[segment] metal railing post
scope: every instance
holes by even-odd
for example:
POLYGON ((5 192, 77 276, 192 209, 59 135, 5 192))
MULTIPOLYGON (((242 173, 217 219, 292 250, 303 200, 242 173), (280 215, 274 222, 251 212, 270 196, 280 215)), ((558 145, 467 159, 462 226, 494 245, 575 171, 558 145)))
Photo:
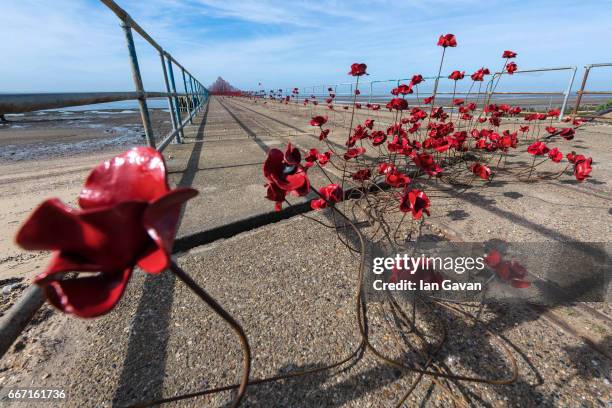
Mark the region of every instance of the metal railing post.
POLYGON ((587 82, 587 80, 591 66, 587 65, 586 67, 585 65, 585 70, 580 90, 578 92, 577 98, 575 104, 574 111, 573 109, 572 120, 576 115, 578 111, 581 101, 583 92, 587 82))
MULTIPOLYGON (((175 113, 173 98, 171 94, 171 89, 168 77, 168 73, 166 67, 166 63, 164 54, 163 50, 159 52, 162 68, 166 90, 168 94, 167 98, 169 110, 171 118, 172 128, 174 132, 178 128, 177 119, 175 113)), ((182 142, 181 138, 179 134, 181 132, 177 132, 175 142, 180 143, 182 142)))
POLYGON ((122 20, 121 26, 124 31, 128 48, 131 68, 136 89, 138 94, 138 98, 141 116, 146 137, 148 146, 155 148, 155 140, 150 117, 147 105, 146 98, 136 52, 130 24, 122 20))
POLYGON ((192 101, 191 100, 189 92, 187 87, 187 83, 185 73, 185 69, 181 68, 184 85, 186 96, 186 106, 187 114, 189 118, 189 123, 192 124, 193 122, 190 114, 191 110, 190 106, 192 101))
POLYGON ((560 121, 562 121, 564 117, 567 105, 567 104, 571 91, 577 70, 577 67, 573 67, 572 73, 568 85, 567 89, 566 89, 561 109, 560 115, 558 119, 560 121))
POLYGON ((368 102, 370 105, 372 102, 373 85, 374 81, 370 81, 369 97, 368 102))
POLYGON ((189 75, 189 83, 193 102, 192 111, 196 110, 197 106, 196 105, 197 96, 195 92, 194 84, 194 80, 190 73, 189 75))
MULTIPOLYGON (((174 75, 173 70, 172 59, 168 56, 166 56, 167 64, 167 69, 169 78, 169 82, 172 90, 175 108, 174 114, 176 118, 177 123, 180 125, 182 122, 182 116, 180 111, 180 107, 174 75)), ((181 143, 184 139, 184 134, 182 126, 177 137, 177 142, 181 143)))

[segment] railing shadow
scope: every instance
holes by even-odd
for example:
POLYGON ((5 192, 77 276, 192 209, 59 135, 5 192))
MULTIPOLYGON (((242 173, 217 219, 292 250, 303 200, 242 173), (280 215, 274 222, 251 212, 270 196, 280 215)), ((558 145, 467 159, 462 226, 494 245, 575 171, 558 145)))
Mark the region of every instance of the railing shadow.
MULTIPOLYGON (((174 293, 175 275, 170 273, 164 273, 159 275, 146 275, 142 289, 142 296, 139 302, 131 329, 124 364, 112 402, 113 406, 123 406, 127 403, 151 399, 160 398, 162 390, 166 364, 166 359, 169 336, 169 326, 174 293)), ((197 173, 203 147, 203 143, 194 143, 185 169, 177 186, 185 187, 191 186, 197 173)), ((209 110, 209 104, 207 104, 196 134, 196 140, 202 140, 209 110)))

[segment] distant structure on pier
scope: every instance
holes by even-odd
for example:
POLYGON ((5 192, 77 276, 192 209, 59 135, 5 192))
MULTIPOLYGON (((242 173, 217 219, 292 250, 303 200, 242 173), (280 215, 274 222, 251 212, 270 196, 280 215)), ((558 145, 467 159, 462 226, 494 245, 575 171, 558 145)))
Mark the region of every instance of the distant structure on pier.
POLYGON ((211 94, 216 95, 223 95, 238 96, 244 93, 239 89, 234 87, 228 82, 219 76, 208 88, 211 94))

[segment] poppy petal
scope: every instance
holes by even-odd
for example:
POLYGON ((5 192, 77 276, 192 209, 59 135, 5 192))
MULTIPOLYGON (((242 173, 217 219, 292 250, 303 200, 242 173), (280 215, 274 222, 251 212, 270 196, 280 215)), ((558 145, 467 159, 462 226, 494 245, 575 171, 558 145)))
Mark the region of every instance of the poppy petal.
POLYGON ((150 237, 155 243, 155 247, 150 250, 138 260, 138 265, 147 272, 157 274, 167 269, 176 233, 182 205, 188 200, 194 197, 198 194, 197 190, 189 188, 180 188, 171 191, 156 201, 150 204, 144 212, 142 222, 150 237))
POLYGON ((118 302, 121 298, 132 273, 132 268, 126 268, 125 270, 114 273, 106 273, 93 276, 81 277, 72 279, 54 280, 41 285, 45 291, 48 299, 54 306, 66 313, 73 314, 80 317, 89 318, 100 316, 110 311, 118 302))
POLYGON ((82 262, 83 260, 62 252, 56 251, 44 272, 36 276, 33 280, 34 283, 43 283, 55 279, 54 275, 69 272, 98 272, 102 270, 103 266, 93 263, 82 262))
POLYGON ((97 166, 90 174, 79 196, 79 204, 83 209, 88 209, 114 205, 121 202, 130 201, 152 201, 162 196, 169 190, 166 178, 166 171, 163 156, 154 149, 147 147, 135 147, 97 166))
POLYGON ((84 237, 89 234, 95 235, 96 231, 89 229, 85 230, 85 227, 79 218, 79 211, 73 209, 62 202, 58 199, 49 199, 40 204, 31 214, 19 230, 16 237, 16 243, 24 249, 33 250, 58 250, 77 251, 83 248, 85 240, 84 237))
POLYGON ((150 240, 140 220, 147 204, 143 202, 125 202, 112 207, 88 210, 74 210, 55 198, 42 203, 32 214, 17 233, 16 242, 23 248, 33 250, 60 250, 61 257, 56 264, 51 264, 45 273, 49 274, 67 270, 61 263, 72 262, 76 271, 91 270, 95 264, 100 272, 120 270, 132 265, 140 254, 150 245, 150 240))

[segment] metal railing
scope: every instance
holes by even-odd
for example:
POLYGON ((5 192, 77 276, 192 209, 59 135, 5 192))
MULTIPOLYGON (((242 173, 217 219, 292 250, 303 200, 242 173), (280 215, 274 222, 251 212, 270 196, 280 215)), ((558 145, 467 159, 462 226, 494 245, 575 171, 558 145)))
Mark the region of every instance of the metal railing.
POLYGON ((142 38, 158 51, 162 68, 173 130, 163 138, 157 149, 161 151, 173 140, 180 144, 184 136, 183 129, 188 123, 192 123, 193 117, 201 108, 208 98, 208 90, 184 67, 169 53, 162 48, 142 27, 132 19, 130 15, 112 0, 99 0, 116 14, 121 21, 121 26, 124 32, 128 49, 132 74, 138 98, 139 106, 148 146, 156 147, 156 142, 152 126, 137 55, 132 32, 136 31, 142 38), (173 65, 175 65, 181 70, 182 77, 189 108, 187 118, 183 120, 181 116, 173 65))
MULTIPOLYGON (((138 98, 138 93, 134 92, 79 92, 77 93, 37 93, 15 94, 0 94, 0 114, 16 114, 35 111, 77 106, 88 105, 111 102, 126 100, 134 100, 138 98)), ((168 96, 163 92, 146 92, 145 98, 158 98, 168 96)))
MULTIPOLYGON (((48 103, 44 106, 63 107, 84 104, 89 101, 93 101, 97 97, 106 98, 102 101, 134 99, 138 100, 141 115, 148 145, 161 151, 172 141, 179 143, 184 139, 183 130, 185 126, 193 121, 193 117, 198 113, 208 100, 209 92, 195 77, 165 50, 121 8, 113 0, 99 0, 112 10, 120 19, 127 43, 132 73, 136 89, 136 93, 102 93, 98 95, 94 94, 81 94, 77 100, 71 100, 75 94, 50 94, 47 101, 39 101, 40 104, 48 103), (143 84, 135 46, 132 31, 136 32, 159 52, 166 89, 166 93, 146 93, 143 84), (151 95, 167 97, 173 129, 162 140, 157 146, 153 131, 147 100, 151 95), (185 93, 177 93, 173 66, 178 67, 181 72, 185 93), (179 98, 185 99, 182 104, 179 98)), ((5 354, 44 302, 44 297, 41 289, 36 285, 30 285, 12 307, 0 318, 0 358, 5 354)), ((12 109, 27 109, 37 103, 32 100, 33 95, 24 96, 21 107, 12 109)), ((3 100, 7 105, 15 100, 3 100)), ((3 102, 0 98, 0 108, 3 102)))

